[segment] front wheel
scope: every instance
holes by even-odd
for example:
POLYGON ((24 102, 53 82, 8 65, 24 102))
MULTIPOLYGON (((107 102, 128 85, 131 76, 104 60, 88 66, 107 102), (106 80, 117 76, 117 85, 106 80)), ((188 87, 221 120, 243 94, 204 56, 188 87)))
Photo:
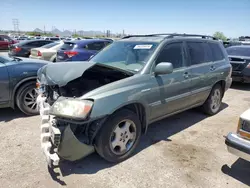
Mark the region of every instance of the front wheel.
POLYGON ((35 83, 33 82, 29 82, 20 87, 17 93, 16 98, 16 103, 19 109, 24 113, 28 115, 34 115, 38 114, 37 102, 36 101, 38 94, 35 88, 35 83))
POLYGON ((218 85, 215 85, 211 91, 211 92, 205 103, 204 103, 202 107, 204 112, 209 115, 213 115, 218 113, 220 109, 222 100, 222 96, 223 96, 221 85, 217 84, 218 85))
POLYGON ((130 157, 133 152, 138 144, 140 139, 141 133, 141 123, 137 115, 133 112, 127 109, 123 109, 110 116, 99 131, 95 139, 95 148, 99 155, 103 157, 106 160, 110 162, 120 162, 130 157))

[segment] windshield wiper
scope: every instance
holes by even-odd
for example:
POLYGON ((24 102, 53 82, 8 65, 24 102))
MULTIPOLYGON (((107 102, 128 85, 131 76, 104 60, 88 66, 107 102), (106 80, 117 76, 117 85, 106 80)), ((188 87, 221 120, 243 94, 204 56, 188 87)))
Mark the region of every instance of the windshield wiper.
POLYGON ((13 59, 13 61, 22 61, 22 59, 17 57, 12 57, 13 59))

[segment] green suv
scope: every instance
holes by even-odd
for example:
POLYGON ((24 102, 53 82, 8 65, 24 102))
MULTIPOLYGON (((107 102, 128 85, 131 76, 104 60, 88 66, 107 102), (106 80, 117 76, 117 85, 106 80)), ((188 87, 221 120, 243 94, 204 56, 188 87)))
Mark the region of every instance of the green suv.
POLYGON ((220 111, 221 102, 225 92, 230 86, 232 81, 231 76, 232 69, 222 43, 211 36, 180 34, 154 34, 150 35, 138 35, 125 37, 106 47, 87 62, 63 62, 55 64, 48 64, 39 70, 37 84, 40 95, 37 100, 42 118, 41 135, 41 145, 49 165, 58 165, 60 158, 74 161, 86 156, 95 151, 106 160, 112 162, 119 162, 128 158, 138 145, 141 135, 146 133, 149 124, 175 114, 192 108, 199 107, 209 115, 213 115, 220 111))

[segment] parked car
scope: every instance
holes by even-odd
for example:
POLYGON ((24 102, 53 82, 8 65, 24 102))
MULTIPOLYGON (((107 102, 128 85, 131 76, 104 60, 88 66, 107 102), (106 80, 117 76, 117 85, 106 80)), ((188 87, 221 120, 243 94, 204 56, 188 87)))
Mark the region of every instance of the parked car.
POLYGON ((25 40, 27 41, 23 41, 16 44, 12 45, 9 46, 9 56, 27 57, 29 57, 30 53, 30 50, 33 48, 40 47, 53 42, 54 41, 46 40, 25 40))
POLYGON ((53 62, 56 62, 56 55, 57 51, 63 44, 62 40, 61 42, 56 42, 50 43, 39 48, 35 48, 31 49, 31 52, 29 57, 35 59, 41 59, 53 62))
POLYGON ((28 40, 28 37, 24 36, 19 36, 17 40, 21 41, 24 40, 28 40))
POLYGON ((50 40, 55 41, 59 41, 62 40, 58 37, 45 37, 44 40, 50 40))
POLYGON ((14 108, 18 107, 22 112, 29 115, 38 113, 36 100, 37 94, 36 89, 35 91, 36 85, 36 81, 37 73, 38 69, 47 64, 47 61, 37 60, 33 60, 25 58, 15 58, 17 57, 12 58, 7 56, 0 56, 0 88, 1 92, 0 93, 0 108, 10 107, 14 108))
POLYGON ((67 42, 65 41, 61 48, 58 50, 57 55, 57 61, 85 61, 89 59, 92 55, 94 55, 106 46, 110 44, 112 42, 111 40, 101 39, 88 39, 84 40, 79 40, 71 41, 67 42))
POLYGON ((233 81, 237 82, 241 82, 250 83, 250 46, 244 45, 241 45, 237 46, 233 46, 226 48, 226 50, 228 54, 229 59, 233 69, 232 74, 233 81))
POLYGON ((0 50, 7 50, 9 47, 9 45, 17 43, 17 41, 10 38, 9 36, 5 35, 0 35, 0 50))
POLYGON ((226 48, 232 46, 240 45, 243 44, 239 41, 227 41, 223 42, 224 47, 226 48))
POLYGON ((96 150, 100 156, 111 162, 119 162, 125 160, 132 154, 139 142, 142 133, 146 133, 149 124, 180 112, 199 106, 207 115, 213 115, 219 112, 225 91, 230 87, 232 81, 231 74, 232 68, 222 43, 210 36, 179 34, 155 34, 154 35, 128 36, 109 45, 85 63, 77 62, 68 63, 64 62, 46 65, 38 71, 39 96, 37 100, 39 105, 40 113, 43 117, 42 134, 42 147, 49 165, 58 165, 59 159, 58 155, 67 160, 74 161, 88 155, 96 150))
POLYGON ((250 162, 250 109, 249 109, 242 114, 241 115, 238 122, 237 131, 236 133, 229 133, 226 138, 225 142, 227 146, 228 151, 233 154, 237 156, 250 162))

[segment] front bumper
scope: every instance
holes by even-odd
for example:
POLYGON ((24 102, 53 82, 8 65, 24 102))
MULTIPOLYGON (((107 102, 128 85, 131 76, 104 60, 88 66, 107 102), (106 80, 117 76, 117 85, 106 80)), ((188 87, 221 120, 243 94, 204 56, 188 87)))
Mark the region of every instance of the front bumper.
POLYGON ((239 157, 248 161, 250 161, 250 141, 243 138, 242 138, 236 134, 230 133, 229 133, 226 138, 225 143, 227 146, 228 151, 233 154, 239 157))
POLYGON ((41 147, 44 154, 47 162, 50 167, 54 166, 58 166, 60 161, 60 157, 70 161, 75 161, 89 155, 95 151, 93 146, 84 144, 77 139, 74 134, 72 130, 70 125, 67 125, 63 130, 51 125, 53 124, 53 116, 49 115, 50 108, 49 104, 45 102, 46 98, 39 95, 37 99, 38 107, 42 118, 41 133, 41 147))
POLYGON ((234 82, 239 82, 250 83, 250 71, 247 69, 242 70, 244 71, 233 71, 232 74, 232 78, 234 82))

